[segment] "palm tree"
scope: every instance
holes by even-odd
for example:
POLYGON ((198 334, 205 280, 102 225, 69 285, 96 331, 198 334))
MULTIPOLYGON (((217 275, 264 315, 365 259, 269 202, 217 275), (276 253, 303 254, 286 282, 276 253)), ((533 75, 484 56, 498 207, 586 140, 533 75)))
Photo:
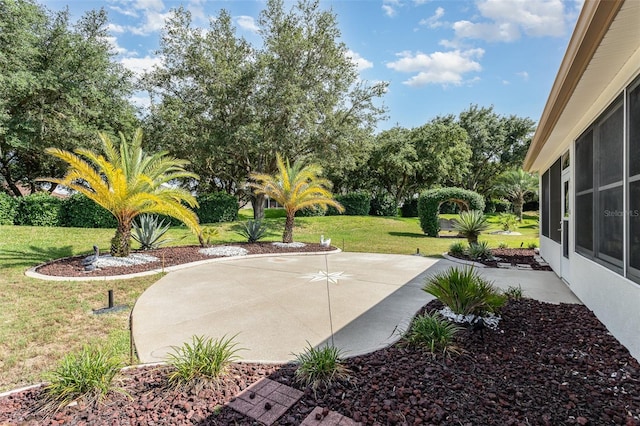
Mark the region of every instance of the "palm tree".
POLYGON ((295 213, 299 210, 306 207, 319 206, 324 209, 331 205, 341 212, 345 209, 335 200, 329 189, 332 184, 327 179, 321 178, 322 168, 317 164, 305 165, 298 161, 290 165, 288 159, 285 163, 279 154, 277 154, 277 164, 278 172, 274 175, 252 173, 250 177, 256 182, 250 184, 257 194, 263 194, 278 202, 286 210, 286 220, 283 235, 283 243, 293 243, 293 232, 295 213))
POLYGON ((538 189, 538 177, 528 173, 521 169, 517 169, 504 172, 498 176, 492 189, 493 192, 507 199, 513 203, 514 213, 520 222, 522 219, 522 209, 525 196, 532 194, 536 194, 538 189))
POLYGON ((70 165, 64 178, 44 178, 43 180, 62 185, 80 192, 113 214, 117 220, 118 225, 111 243, 111 256, 129 256, 132 223, 135 217, 143 213, 164 214, 180 220, 199 236, 200 230, 198 217, 191 208, 198 206, 197 202, 187 189, 166 185, 175 179, 190 178, 197 179, 198 176, 185 170, 188 161, 169 157, 167 152, 160 152, 150 155, 142 150, 142 131, 138 128, 129 143, 121 132, 120 143, 118 148, 105 133, 98 133, 103 145, 104 156, 87 149, 77 149, 71 152, 55 148, 46 149, 47 153, 64 161, 70 165))

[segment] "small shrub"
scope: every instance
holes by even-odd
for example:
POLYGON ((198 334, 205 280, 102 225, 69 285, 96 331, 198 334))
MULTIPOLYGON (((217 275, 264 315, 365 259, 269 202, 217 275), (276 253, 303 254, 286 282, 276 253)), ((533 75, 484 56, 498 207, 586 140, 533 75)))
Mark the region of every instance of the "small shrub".
POLYGON ((503 231, 513 232, 517 228, 518 218, 514 214, 508 213, 499 213, 499 223, 501 224, 503 231))
POLYGON ((428 278, 423 290, 439 299, 445 305, 451 309, 455 314, 483 316, 488 313, 495 313, 506 303, 506 297, 489 282, 484 279, 472 268, 467 267, 460 269, 453 267, 446 271, 433 275, 428 278))
POLYGON ((319 206, 313 206, 311 207, 306 207, 297 211, 296 210, 295 216, 298 217, 316 217, 325 216, 326 212, 326 210, 319 206))
POLYGON ((317 349, 308 344, 308 346, 303 353, 296 355, 296 360, 299 365, 295 372, 295 378, 306 386, 311 386, 314 391, 322 386, 329 387, 333 382, 348 378, 348 369, 343 365, 341 360, 342 356, 341 351, 337 348, 333 346, 327 346, 317 349))
POLYGON ((0 225, 13 225, 16 217, 18 203, 15 197, 13 197, 3 192, 0 192, 0 225))
POLYGON ((537 243, 535 242, 532 242, 528 243, 527 247, 530 249, 534 249, 538 247, 537 243))
MULTIPOLYGON (((345 208, 344 215, 351 216, 367 216, 370 210, 371 196, 364 192, 355 192, 342 195, 339 194, 334 197, 336 201, 340 203, 345 208)), ((333 207, 329 206, 326 215, 336 215, 341 214, 333 207)))
POLYGON ((411 326, 404 338, 409 345, 426 347, 432 354, 437 351, 448 352, 457 352, 457 350, 452 344, 455 334, 460 331, 460 327, 444 318, 439 313, 431 313, 417 316, 412 322, 411 326))
POLYGON ((164 220, 159 220, 158 216, 146 214, 141 214, 133 223, 133 229, 132 238, 140 244, 142 250, 150 250, 159 248, 160 246, 174 240, 163 237, 170 228, 170 224, 164 222, 164 220))
POLYGON ((91 228, 115 228, 117 225, 117 221, 113 214, 108 211, 83 194, 77 193, 64 200, 63 205, 63 224, 68 227, 91 228))
POLYGON ((496 199, 498 200, 493 200, 493 202, 495 206, 495 213, 507 213, 512 211, 512 206, 510 202, 503 200, 496 199))
POLYGON ((465 211, 460 213, 453 226, 454 230, 458 231, 462 235, 466 237, 470 246, 477 243, 478 237, 482 231, 487 230, 489 227, 485 215, 479 210, 473 210, 469 211, 465 211))
POLYGON ((266 224, 265 226, 262 221, 258 220, 249 220, 237 230, 238 234, 246 238, 249 243, 253 243, 258 241, 263 238, 267 230, 266 224))
POLYGON ((201 227, 201 237, 204 244, 204 245, 209 246, 211 243, 211 239, 219 234, 219 230, 217 228, 210 226, 203 226, 205 227, 201 227))
POLYGON ((215 192, 215 193, 199 195, 197 199, 199 206, 195 211, 199 218, 201 223, 208 223, 229 222, 237 220, 239 207, 237 198, 224 192, 215 192))
POLYGON ((516 287, 517 286, 510 286, 504 291, 504 295, 510 300, 517 300, 515 301, 521 300, 524 296, 524 292, 520 284, 516 287))
POLYGON ((191 344, 185 342, 181 347, 172 347, 174 353, 168 354, 168 364, 176 370, 169 374, 169 384, 180 386, 194 384, 209 381, 217 381, 227 370, 229 365, 240 357, 236 354, 242 349, 237 348, 237 344, 234 340, 236 336, 229 338, 213 339, 202 336, 193 336, 191 344))
POLYGON ((504 249, 508 248, 508 244, 504 242, 500 242, 498 245, 498 248, 503 249, 504 249))
POLYGON ((452 243, 449 247, 449 253, 453 255, 460 256, 465 254, 466 248, 464 243, 462 242, 454 242, 456 243, 452 243))
POLYGON ((492 259, 493 257, 490 249, 488 245, 487 241, 481 241, 481 242, 470 245, 468 251, 469 256, 471 259, 478 260, 492 259))
POLYGON ((43 226, 56 227, 61 226, 63 221, 62 207, 63 201, 44 192, 40 192, 21 197, 18 201, 15 223, 19 225, 43 226))
POLYGON ((398 214, 398 206, 396 200, 392 196, 386 195, 377 195, 371 199, 370 205, 370 209, 369 214, 373 216, 396 217, 398 214))
POLYGON ((113 380, 120 370, 122 364, 107 352, 102 351, 85 346, 79 353, 66 355, 56 369, 46 375, 49 383, 45 388, 46 401, 48 406, 52 406, 55 411, 80 398, 84 398, 90 403, 102 402, 110 391, 124 392, 113 385, 113 380))

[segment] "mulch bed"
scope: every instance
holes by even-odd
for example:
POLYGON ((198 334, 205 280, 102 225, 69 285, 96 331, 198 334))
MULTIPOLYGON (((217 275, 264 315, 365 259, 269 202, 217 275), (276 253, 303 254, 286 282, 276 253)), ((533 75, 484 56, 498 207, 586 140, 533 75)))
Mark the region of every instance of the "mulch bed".
MULTIPOLYGON (((153 256, 159 259, 158 261, 123 267, 112 267, 102 268, 89 272, 85 271, 81 261, 90 254, 55 260, 37 268, 37 272, 44 275, 72 277, 112 276, 142 272, 203 260, 221 257, 205 255, 198 252, 203 247, 195 246, 188 246, 164 247, 155 250, 139 251, 132 251, 132 253, 140 253, 153 256)), ((278 247, 269 242, 247 243, 238 242, 224 245, 241 247, 247 250, 249 254, 255 254, 305 252, 318 252, 336 250, 332 247, 323 247, 316 243, 308 243, 303 247, 278 247)))
POLYGON ((465 260, 472 260, 483 264, 489 267, 498 268, 498 262, 509 263, 514 266, 517 264, 525 264, 530 265, 533 270, 552 271, 550 267, 546 265, 540 265, 535 259, 535 249, 521 249, 507 248, 503 249, 497 248, 499 249, 491 249, 491 253, 495 258, 499 258, 501 260, 488 260, 484 259, 480 260, 472 259, 468 256, 464 255, 456 255, 449 253, 450 256, 456 257, 465 260))
MULTIPOLYGON (((368 425, 559 425, 564 424, 597 425, 613 424, 638 425, 640 416, 640 365, 607 331, 589 310, 581 305, 554 305, 525 299, 520 301, 510 301, 503 310, 499 330, 462 331, 456 340, 461 354, 433 356, 425 350, 398 345, 347 360, 346 365, 351 371, 350 379, 314 393, 295 382, 293 365, 234 364, 218 388, 208 387, 199 390, 179 391, 166 388, 168 367, 147 367, 123 372, 122 385, 131 397, 115 394, 106 404, 97 407, 80 405, 66 408, 47 419, 33 411, 43 393, 40 388, 19 393, 0 399, 0 424, 55 425, 254 425, 253 421, 223 405, 244 389, 263 376, 305 391, 303 398, 277 421, 276 425, 298 425, 317 406, 326 407, 368 425)), ((436 301, 426 305, 425 310, 438 309, 441 305, 436 301)))

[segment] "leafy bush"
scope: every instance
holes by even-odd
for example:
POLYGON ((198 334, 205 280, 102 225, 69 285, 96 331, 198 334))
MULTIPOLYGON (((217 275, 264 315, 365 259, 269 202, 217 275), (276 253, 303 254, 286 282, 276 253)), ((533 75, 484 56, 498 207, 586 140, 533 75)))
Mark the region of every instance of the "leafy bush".
POLYGON ((446 271, 433 275, 428 278, 423 290, 439 299, 445 305, 451 309, 455 314, 483 316, 488 313, 495 313, 506 303, 506 297, 489 282, 484 279, 472 268, 467 267, 460 269, 453 267, 446 271))
POLYGON ((418 200, 416 198, 409 200, 405 201, 402 207, 401 206, 401 211, 402 217, 418 217, 418 200))
POLYGON ((477 243, 470 245, 468 251, 469 257, 475 260, 486 259, 492 259, 493 257, 490 249, 488 245, 487 241, 482 241, 477 243))
POLYGON ((348 369, 343 365, 341 360, 342 356, 341 351, 337 348, 333 346, 326 346, 316 349, 309 344, 303 353, 296 355, 296 360, 299 365, 295 372, 297 380, 307 386, 311 386, 314 391, 321 386, 328 387, 335 381, 348 378, 348 369))
POLYGON ((170 224, 165 222, 164 220, 159 220, 158 216, 146 214, 141 214, 133 223, 133 229, 132 238, 141 245, 141 250, 147 250, 156 249, 163 245, 173 240, 171 239, 162 239, 162 238, 170 228, 170 224))
POLYGON ((253 243, 258 241, 263 238, 268 228, 259 220, 249 220, 237 230, 238 234, 246 238, 249 243, 253 243))
POLYGON ((15 198, 3 192, 0 192, 0 225, 13 225, 16 217, 18 201, 15 198))
POLYGON ((452 243, 449 247, 449 252, 450 254, 459 256, 465 254, 466 248, 464 243, 462 242, 454 242, 456 243, 452 243))
MULTIPOLYGON (((335 195, 335 200, 341 204, 345 208, 344 215, 353 216, 367 216, 370 210, 371 198, 369 194, 362 192, 355 192, 342 195, 335 195)), ((338 215, 339 213, 334 207, 329 206, 326 215, 338 215)))
POLYGON ((117 225, 117 220, 111 213, 84 195, 77 193, 64 200, 63 205, 63 224, 68 227, 91 228, 115 228, 117 225))
POLYGON ((518 218, 516 215, 509 213, 499 213, 499 222, 501 225, 503 230, 506 231, 511 232, 517 229, 518 218))
POLYGON ((120 370, 122 364, 117 359, 107 352, 85 346, 79 353, 66 355, 56 369, 46 375, 49 383, 45 388, 46 401, 50 404, 56 405, 55 409, 62 408, 78 398, 84 398, 90 403, 100 402, 113 390, 124 392, 113 385, 113 380, 120 370))
POLYGON ((472 210, 470 211, 465 211, 460 213, 453 226, 454 230, 458 231, 462 235, 466 237, 470 246, 477 243, 479 234, 483 231, 489 228, 486 218, 481 210, 472 210))
POLYGON ((534 249, 538 247, 537 243, 535 242, 532 242, 528 243, 527 247, 530 249, 534 249))
POLYGON ((298 217, 314 217, 325 216, 326 212, 326 210, 319 206, 314 206, 310 207, 307 207, 296 211, 295 216, 298 217))
POLYGON ((514 209, 512 209, 512 205, 510 202, 503 200, 493 200, 493 202, 495 206, 495 212, 498 213, 505 213, 510 212, 514 209))
POLYGON ((485 206, 484 199, 478 193, 460 188, 440 188, 426 191, 421 194, 418 200, 418 210, 421 228, 426 235, 433 237, 437 237, 439 228, 438 221, 438 216, 440 205, 445 202, 452 200, 468 203, 469 209, 483 211, 485 206))
POLYGON ((19 198, 18 203, 15 221, 17 225, 47 226, 54 227, 62 226, 63 213, 62 212, 63 201, 44 192, 39 192, 19 198))
POLYGON ((398 214, 398 207, 397 203, 394 198, 388 195, 377 195, 371 199, 370 204, 370 208, 369 215, 375 216, 396 217, 398 214))
POLYGON ((508 244, 504 242, 500 242, 498 245, 498 248, 503 249, 504 249, 508 248, 508 244))
POLYGON ((485 203, 485 209, 483 210, 485 214, 491 214, 495 213, 496 209, 496 206, 493 200, 486 200, 485 203))
POLYGON ((444 318, 439 313, 431 313, 417 316, 412 322, 411 326, 404 338, 409 345, 426 347, 431 352, 441 351, 445 352, 450 351, 456 352, 455 348, 452 344, 455 334, 461 330, 460 327, 444 318))
POLYGON ((209 194, 204 194, 197 197, 197 199, 199 206, 195 211, 199 218, 201 223, 206 223, 229 222, 237 220, 238 214, 238 200, 233 196, 223 192, 216 192, 209 194))
POLYGON ((192 336, 192 344, 185 343, 180 347, 172 347, 174 353, 168 354, 168 364, 176 370, 169 374, 169 382, 176 386, 195 384, 205 381, 215 381, 223 375, 231 363, 239 359, 238 353, 241 349, 237 348, 237 344, 234 340, 236 336, 229 338, 213 339, 202 336, 192 336))

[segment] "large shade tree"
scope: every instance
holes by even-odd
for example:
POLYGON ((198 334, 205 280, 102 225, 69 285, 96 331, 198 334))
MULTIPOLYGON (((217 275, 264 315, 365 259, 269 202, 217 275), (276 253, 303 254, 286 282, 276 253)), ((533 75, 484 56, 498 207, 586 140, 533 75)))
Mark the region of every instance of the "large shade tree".
POLYGON ((293 231, 295 214, 299 209, 318 206, 325 209, 329 206, 333 206, 341 212, 345 210, 341 204, 334 200, 330 190, 331 182, 322 177, 322 168, 316 164, 305 165, 302 161, 297 161, 292 165, 277 153, 277 173, 273 175, 257 173, 251 174, 251 186, 257 193, 264 194, 282 205, 286 213, 286 218, 283 236, 283 243, 293 243, 293 231))
POLYGON ((75 23, 71 22, 68 9, 54 14, 31 0, 1 0, 0 6, 0 182, 13 196, 21 196, 21 187, 28 187, 33 193, 38 187, 37 178, 41 176, 61 177, 64 173, 63 164, 44 154, 45 147, 54 146, 69 150, 86 145, 99 130, 115 134, 119 131, 129 132, 136 128, 135 108, 128 101, 132 92, 131 74, 113 59, 113 50, 109 40, 107 13, 103 10, 90 11, 75 23))
POLYGON ((185 170, 188 161, 171 157, 163 151, 148 155, 142 148, 142 132, 139 128, 129 142, 121 132, 119 147, 104 133, 99 133, 104 155, 98 154, 91 150, 79 148, 71 152, 56 148, 47 148, 47 153, 62 160, 68 164, 68 170, 63 178, 48 178, 44 180, 65 186, 83 194, 113 214, 117 220, 118 225, 111 243, 111 256, 128 256, 130 252, 131 229, 134 218, 142 213, 161 214, 173 217, 181 221, 197 235, 201 235, 198 217, 190 208, 197 207, 197 201, 188 190, 174 185, 180 179, 197 179, 198 176, 185 170))
POLYGON ((528 173, 521 169, 515 169, 504 172, 497 177, 494 184, 493 189, 494 194, 505 198, 512 202, 514 210, 514 214, 518 217, 518 220, 522 220, 522 209, 527 195, 536 194, 538 189, 538 179, 535 175, 528 173))

